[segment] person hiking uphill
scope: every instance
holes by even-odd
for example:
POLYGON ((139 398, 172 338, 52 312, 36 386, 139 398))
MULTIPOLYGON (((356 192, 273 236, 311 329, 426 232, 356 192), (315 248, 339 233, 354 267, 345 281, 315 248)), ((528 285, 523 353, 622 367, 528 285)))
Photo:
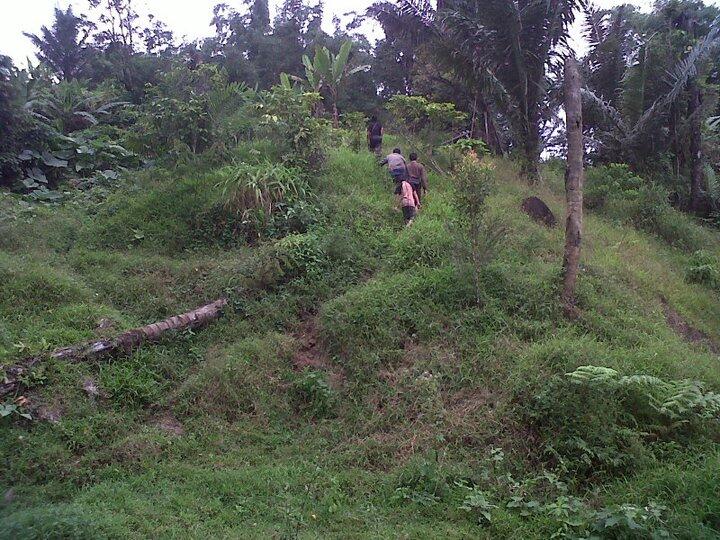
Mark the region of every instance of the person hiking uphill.
POLYGON ((409 182, 418 195, 418 200, 421 201, 423 195, 427 192, 428 188, 427 172, 424 166, 418 161, 418 157, 416 153, 410 153, 410 161, 407 165, 407 169, 409 177, 409 182))
POLYGON ((408 178, 408 172, 406 160, 402 155, 400 148, 395 148, 391 154, 390 154, 378 164, 381 166, 387 165, 390 174, 397 183, 402 180, 408 178))
POLYGON ((404 217, 406 226, 410 226, 412 224, 417 212, 417 210, 420 206, 420 202, 417 193, 410 184, 407 179, 401 179, 398 183, 399 190, 396 190, 399 199, 399 203, 402 207, 403 217, 404 217))
POLYGON ((380 158, 381 153, 384 129, 377 116, 373 115, 371 118, 367 128, 367 137, 369 150, 375 153, 380 158))

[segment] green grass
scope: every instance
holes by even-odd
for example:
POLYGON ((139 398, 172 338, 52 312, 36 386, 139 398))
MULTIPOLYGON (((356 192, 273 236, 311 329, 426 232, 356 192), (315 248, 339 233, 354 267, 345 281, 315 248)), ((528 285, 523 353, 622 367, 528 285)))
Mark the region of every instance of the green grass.
MULTIPOLYGON (((488 201, 488 212, 508 230, 494 258, 479 272, 480 306, 450 224, 455 220, 451 178, 431 175, 431 191, 416 223, 407 230, 393 205, 390 183, 369 155, 338 148, 312 183, 320 213, 309 231, 282 240, 266 239, 251 248, 229 237, 215 186, 226 172, 151 171, 138 176, 103 202, 69 201, 59 207, 22 207, 17 198, 3 195, 0 234, 0 363, 158 320, 227 294, 231 305, 223 318, 202 331, 180 333, 120 359, 88 363, 49 362, 34 373, 34 386, 27 394, 34 406, 59 414, 59 422, 0 419, 0 491, 13 490, 12 501, 0 507, 0 538, 95 537, 353 537, 546 538, 559 531, 571 536, 590 532, 600 509, 624 504, 665 506, 660 522, 648 521, 645 532, 604 531, 612 538, 648 537, 661 528, 682 539, 720 536, 718 422, 692 419, 678 427, 657 419, 637 395, 614 396, 570 384, 564 374, 587 364, 672 380, 701 380, 708 390, 720 391, 718 360, 703 343, 687 343, 665 322, 661 296, 693 326, 720 343, 720 295, 709 286, 687 283, 688 254, 656 234, 638 230, 608 214, 590 212, 586 219, 578 320, 565 320, 557 300, 563 241, 563 228, 547 229, 529 220, 518 207, 530 193, 542 197, 563 223, 564 200, 560 175, 549 168, 543 185, 532 189, 520 181, 511 162, 495 161, 496 190, 488 201), (478 489, 490 503, 488 523, 477 510, 460 509, 478 489), (507 505, 514 500, 538 504, 528 516, 507 505), (293 363, 310 355, 319 365, 302 373, 293 363), (99 388, 99 396, 89 396, 82 387, 90 380, 99 388), (97 329, 102 318, 110 329, 97 329)), ((700 228, 685 216, 673 214, 675 231, 688 230, 714 258, 720 256, 718 232, 700 228)))

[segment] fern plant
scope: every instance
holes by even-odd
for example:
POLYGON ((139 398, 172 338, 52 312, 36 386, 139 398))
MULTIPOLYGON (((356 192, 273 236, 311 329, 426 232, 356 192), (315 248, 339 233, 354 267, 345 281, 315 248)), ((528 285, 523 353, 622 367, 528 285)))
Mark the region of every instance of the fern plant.
MULTIPOLYGON (((573 372, 567 374, 568 378, 576 384, 599 387, 620 397, 620 393, 627 392, 646 401, 650 407, 661 419, 673 422, 686 422, 696 420, 720 420, 720 394, 705 390, 702 382, 687 380, 673 380, 667 381, 654 376, 642 375, 622 376, 616 370, 606 367, 589 365, 579 367, 573 372)), ((638 411, 629 411, 637 416, 638 411)))

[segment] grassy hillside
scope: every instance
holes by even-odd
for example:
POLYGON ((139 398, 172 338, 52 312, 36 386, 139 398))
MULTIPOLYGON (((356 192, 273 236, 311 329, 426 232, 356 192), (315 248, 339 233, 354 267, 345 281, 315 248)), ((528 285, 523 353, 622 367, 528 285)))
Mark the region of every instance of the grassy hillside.
POLYGON ((564 319, 557 300, 564 231, 539 226, 519 210, 522 199, 532 193, 544 199, 562 222, 564 202, 560 172, 548 167, 543 188, 532 189, 518 179, 511 162, 492 161, 495 188, 487 202, 489 216, 501 222, 505 231, 494 257, 479 271, 480 303, 457 248, 452 177, 433 175, 427 203, 413 227, 404 229, 390 195, 390 185, 370 154, 333 150, 325 168, 312 181, 317 215, 305 232, 248 246, 236 244, 217 212, 225 170, 146 171, 103 201, 74 199, 59 207, 27 206, 9 195, 0 201, 0 363, 154 321, 228 294, 231 307, 222 319, 202 331, 181 333, 112 362, 46 364, 34 374, 29 396, 37 419, 0 418, 0 489, 8 494, 0 510, 0 538, 83 537, 429 537, 546 538, 550 536, 632 538, 667 533, 680 538, 714 538, 720 535, 720 433, 710 391, 720 391, 719 357, 711 350, 720 340, 720 293, 710 285, 688 283, 688 245, 720 258, 719 236, 673 212, 674 233, 691 240, 677 247, 606 212, 590 213, 587 219, 577 321, 564 319), (576 382, 565 374, 587 365, 612 368, 621 376, 648 375, 663 380, 576 382), (679 394, 690 408, 663 408, 647 396, 679 394), (681 386, 684 380, 701 381, 705 390, 681 386), (690 326, 696 330, 694 343, 681 333, 690 326))

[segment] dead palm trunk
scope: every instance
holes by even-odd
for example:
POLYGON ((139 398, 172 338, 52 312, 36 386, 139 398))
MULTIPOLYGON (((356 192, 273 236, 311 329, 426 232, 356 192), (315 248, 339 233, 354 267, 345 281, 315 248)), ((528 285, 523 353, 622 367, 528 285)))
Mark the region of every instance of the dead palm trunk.
POLYGON ((573 314, 575 310, 575 289, 578 275, 582 234, 584 167, 583 161, 584 155, 582 117, 581 89, 580 78, 577 62, 574 57, 568 56, 565 61, 565 104, 567 139, 567 160, 565 181, 567 208, 566 237, 563 266, 563 279, 562 300, 566 313, 573 314))
POLYGON ((4 369, 5 379, 0 385, 0 398, 16 391, 20 387, 21 382, 34 366, 46 359, 66 360, 71 361, 102 358, 122 353, 126 354, 137 348, 145 341, 157 341, 166 332, 170 330, 181 330, 200 327, 218 318, 227 304, 227 298, 222 298, 191 311, 146 326, 133 329, 125 332, 112 339, 105 339, 58 349, 46 356, 40 356, 26 359, 13 366, 9 366, 4 369))

